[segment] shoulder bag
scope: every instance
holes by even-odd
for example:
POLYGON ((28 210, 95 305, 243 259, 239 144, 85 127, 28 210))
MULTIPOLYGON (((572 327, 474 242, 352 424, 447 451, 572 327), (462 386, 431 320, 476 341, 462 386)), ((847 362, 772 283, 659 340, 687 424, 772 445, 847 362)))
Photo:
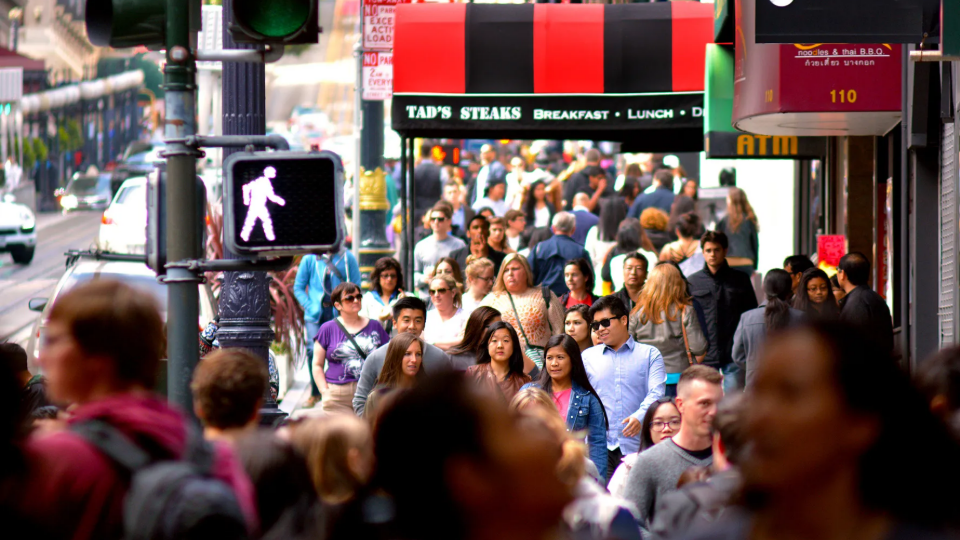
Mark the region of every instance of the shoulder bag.
POLYGON ((690 347, 686 328, 684 322, 684 315, 686 306, 682 306, 680 312, 680 320, 683 338, 684 342, 684 346, 690 365, 699 364, 701 359, 693 357, 692 351, 690 347))
MULTIPOLYGON (((517 310, 511 293, 506 291, 512 307, 515 313, 520 332, 527 344, 524 353, 534 362, 538 369, 542 369, 544 364, 545 350, 543 347, 533 345, 525 333, 518 310, 517 310)), ((552 328, 549 322, 549 300, 547 294, 543 289, 541 291, 547 304, 547 320, 552 334, 552 328)))
POLYGON ((337 324, 347 337, 353 346, 360 356, 364 362, 367 358, 367 354, 357 343, 354 339, 352 334, 348 331, 342 323, 339 318, 334 318, 337 324))

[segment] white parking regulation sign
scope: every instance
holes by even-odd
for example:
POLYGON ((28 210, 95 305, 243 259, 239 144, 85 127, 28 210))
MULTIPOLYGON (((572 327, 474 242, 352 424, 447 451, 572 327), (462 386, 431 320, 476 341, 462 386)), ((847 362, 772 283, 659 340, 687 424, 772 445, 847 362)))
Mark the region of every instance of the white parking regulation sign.
POLYGON ((390 99, 392 95, 393 71, 393 52, 363 52, 362 80, 363 86, 362 99, 373 101, 390 99))
POLYGON ((395 10, 397 4, 410 2, 408 0, 363 0, 363 49, 368 50, 393 50, 395 10))

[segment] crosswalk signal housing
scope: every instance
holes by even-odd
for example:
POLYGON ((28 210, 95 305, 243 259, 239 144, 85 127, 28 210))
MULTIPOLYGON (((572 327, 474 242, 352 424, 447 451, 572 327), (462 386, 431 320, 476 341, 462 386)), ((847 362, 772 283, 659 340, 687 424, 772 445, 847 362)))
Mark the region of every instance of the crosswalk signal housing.
POLYGON ((259 256, 287 255, 338 250, 345 236, 343 198, 344 169, 340 157, 331 152, 241 152, 230 155, 224 163, 224 238, 230 250, 236 254, 259 256))

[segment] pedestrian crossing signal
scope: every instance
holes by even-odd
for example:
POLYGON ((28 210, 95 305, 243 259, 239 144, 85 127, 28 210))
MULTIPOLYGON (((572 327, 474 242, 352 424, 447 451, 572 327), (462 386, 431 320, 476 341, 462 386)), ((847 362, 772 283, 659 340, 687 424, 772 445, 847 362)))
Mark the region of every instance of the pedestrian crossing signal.
POLYGON ((243 255, 286 255, 337 250, 344 239, 343 178, 343 165, 338 155, 329 152, 241 152, 230 155, 224 163, 224 238, 228 247, 232 252, 243 255))

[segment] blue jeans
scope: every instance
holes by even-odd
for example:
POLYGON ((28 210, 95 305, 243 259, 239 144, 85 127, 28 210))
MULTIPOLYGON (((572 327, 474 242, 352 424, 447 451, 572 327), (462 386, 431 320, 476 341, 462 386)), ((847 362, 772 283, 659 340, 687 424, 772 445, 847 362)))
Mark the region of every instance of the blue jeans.
POLYGON ((315 382, 312 367, 315 339, 320 327, 320 322, 304 321, 306 330, 306 346, 308 357, 307 362, 311 388, 311 396, 316 397, 320 397, 320 392, 315 382))
POLYGON ((724 393, 728 395, 740 392, 743 389, 739 381, 741 374, 739 366, 732 362, 721 369, 723 376, 723 387, 724 393))

